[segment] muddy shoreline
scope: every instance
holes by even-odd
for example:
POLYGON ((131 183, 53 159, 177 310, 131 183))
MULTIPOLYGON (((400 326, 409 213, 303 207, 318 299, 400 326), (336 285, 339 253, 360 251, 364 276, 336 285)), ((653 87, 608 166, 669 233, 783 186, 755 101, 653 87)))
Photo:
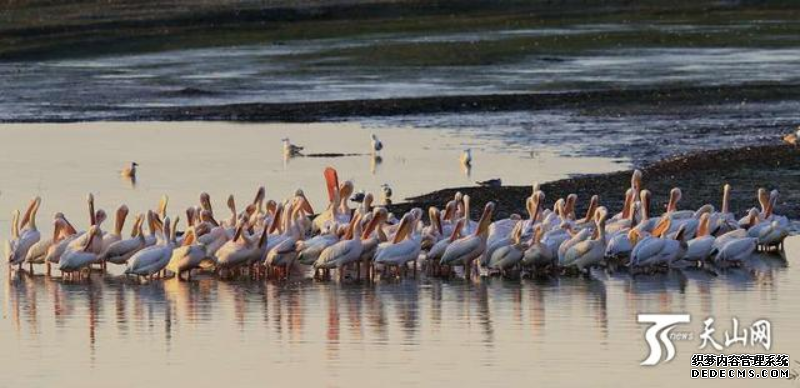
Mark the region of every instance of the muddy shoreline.
MULTIPOLYGON (((776 145, 759 146, 703 152, 677 156, 641 168, 644 174, 643 187, 653 192, 653 206, 651 211, 657 214, 664 210, 671 187, 681 187, 684 199, 679 204, 680 208, 695 209, 707 203, 720 207, 723 185, 727 183, 732 186, 730 208, 738 216, 758 204, 755 198, 756 190, 760 187, 780 190, 781 196, 775 211, 796 220, 800 215, 800 148, 782 144, 776 139, 776 145)), ((546 205, 551 207, 558 198, 574 193, 578 195, 580 213, 585 210, 592 195, 599 195, 601 204, 615 213, 621 208, 626 188, 630 186, 630 178, 633 170, 626 170, 605 174, 585 175, 549 182, 542 182, 541 188, 546 194, 546 205)), ((497 217, 506 217, 513 213, 525 215, 524 201, 531 193, 531 186, 507 186, 498 188, 474 187, 449 188, 407 199, 390 207, 393 212, 401 213, 415 207, 442 206, 458 191, 470 195, 475 204, 482 204, 490 200, 497 203, 497 217)), ((480 209, 476 208, 472 217, 477 217, 480 209)))
POLYGON ((344 121, 365 117, 381 117, 431 114, 546 110, 553 109, 570 109, 594 115, 615 115, 657 110, 690 110, 704 105, 727 104, 742 104, 775 101, 800 101, 800 84, 783 84, 759 83, 742 85, 687 87, 622 88, 580 91, 461 95, 376 99, 277 103, 251 103, 182 107, 148 108, 119 110, 119 115, 108 116, 108 106, 98 107, 88 106, 82 107, 88 117, 74 118, 17 118, 0 122, 67 122, 112 120, 119 121, 223 121, 246 122, 289 122, 302 123, 324 121, 344 121), (93 111, 99 112, 96 116, 91 116, 93 111))

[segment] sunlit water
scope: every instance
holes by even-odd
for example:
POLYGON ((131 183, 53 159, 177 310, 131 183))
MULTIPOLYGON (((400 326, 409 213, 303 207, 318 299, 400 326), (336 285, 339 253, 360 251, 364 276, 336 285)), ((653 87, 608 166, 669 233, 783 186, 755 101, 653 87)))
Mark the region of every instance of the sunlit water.
MULTIPOLYGON (((789 263, 779 256, 755 256, 743 267, 712 276, 704 272, 690 271, 639 277, 595 271, 591 277, 521 280, 490 279, 474 282, 411 279, 374 284, 325 284, 307 280, 284 284, 255 281, 225 282, 206 277, 187 283, 172 279, 139 285, 118 277, 94 275, 89 281, 71 284, 41 276, 9 278, 3 269, 3 313, 0 322, 0 370, 4 375, 2 387, 36 387, 67 383, 90 387, 115 386, 261 386, 266 382, 334 386, 401 386, 506 386, 535 381, 536 385, 607 386, 639 380, 646 386, 704 385, 752 386, 753 381, 694 381, 689 376, 690 355, 698 351, 699 341, 676 341, 677 355, 670 363, 652 367, 638 366, 648 351, 642 336, 646 326, 636 323, 637 313, 691 313, 693 322, 680 329, 699 333, 705 317, 714 316, 719 333, 731 329, 733 316, 746 324, 765 317, 772 322, 772 353, 787 353, 795 357, 800 349, 797 268, 792 262, 800 250, 797 239, 788 244, 789 263)), ((732 347, 728 352, 765 352, 762 348, 732 347)))
MULTIPOLYGON (((302 279, 286 284, 257 281, 222 282, 204 275, 189 283, 173 279, 140 285, 114 275, 68 284, 57 277, 12 275, 1 265, 0 387, 78 385, 86 387, 256 385, 284 382, 330 386, 506 386, 523 384, 581 386, 617 386, 640 380, 642 386, 711 385, 753 386, 751 381, 691 381, 688 364, 700 341, 677 341, 678 354, 672 362, 649 368, 638 365, 649 352, 642 337, 646 326, 636 323, 636 313, 691 313, 693 322, 681 329, 698 333, 706 316, 715 317, 720 337, 736 316, 744 325, 764 317, 773 323, 773 352, 800 358, 800 312, 797 258, 800 254, 800 240, 793 238, 787 244, 787 258, 769 255, 752 257, 743 268, 722 271, 716 276, 704 271, 674 271, 666 275, 632 277, 625 273, 592 272, 591 276, 524 280, 487 279, 472 283, 421 278, 373 285, 322 283, 302 279)), ((499 175, 509 183, 522 184, 559 178, 573 171, 598 172, 620 167, 611 160, 563 158, 546 152, 535 153, 479 137, 465 140, 446 131, 374 129, 386 144, 383 161, 373 174, 369 155, 340 158, 296 158, 283 165, 279 139, 287 135, 310 152, 357 152, 368 147, 371 130, 352 124, 286 125, 236 125, 216 123, 96 124, 2 126, 0 136, 5 152, 0 153, 0 237, 8 237, 8 215, 36 194, 44 198, 38 222, 44 234, 50 233, 52 212, 62 211, 81 229, 86 227, 84 196, 91 190, 107 213, 124 201, 135 214, 154 207, 161 194, 170 194, 169 214, 178 215, 206 189, 220 210, 227 194, 234 193, 242 204, 250 199, 258 185, 266 185, 269 198, 283 198, 302 186, 318 209, 325 198, 321 173, 323 166, 336 165, 343 179, 352 178, 358 187, 373 190, 387 180, 395 188, 396 198, 499 175), (116 171, 130 158, 141 163, 138 185, 121 180, 116 171), (473 176, 464 176, 456 160, 466 145, 476 148, 473 176)), ((760 348, 729 348, 731 352, 765 352, 760 348)))

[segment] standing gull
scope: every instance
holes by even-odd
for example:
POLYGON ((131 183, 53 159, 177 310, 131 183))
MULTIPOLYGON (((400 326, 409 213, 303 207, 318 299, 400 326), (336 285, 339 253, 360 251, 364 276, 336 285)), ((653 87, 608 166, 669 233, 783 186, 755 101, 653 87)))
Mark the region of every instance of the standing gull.
POLYGON ((381 141, 377 138, 377 136, 373 133, 371 136, 372 142, 371 140, 373 154, 377 154, 379 152, 383 149, 383 145, 381 141))
POLYGON ((282 138, 283 146, 283 151, 285 156, 290 157, 301 156, 303 151, 304 147, 295 145, 291 143, 289 138, 282 138))

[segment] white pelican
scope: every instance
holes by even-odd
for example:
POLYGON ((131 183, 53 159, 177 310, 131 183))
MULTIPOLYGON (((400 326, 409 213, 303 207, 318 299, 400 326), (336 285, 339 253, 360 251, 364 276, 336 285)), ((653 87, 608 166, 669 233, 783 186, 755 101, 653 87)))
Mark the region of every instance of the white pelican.
POLYGON ((264 264, 273 268, 282 268, 284 274, 284 278, 288 279, 290 275, 290 269, 297 256, 297 251, 296 246, 297 242, 303 239, 304 234, 296 220, 297 214, 300 210, 299 204, 294 205, 290 204, 286 210, 287 214, 284 224, 285 233, 278 237, 279 242, 274 244, 267 244, 268 247, 264 264))
POLYGON ((455 227, 453 227, 449 236, 440 240, 434 244, 426 254, 426 259, 433 268, 437 268, 440 265, 441 259, 448 246, 453 242, 457 240, 461 237, 461 232, 463 228, 464 220, 460 218, 456 223, 455 227))
POLYGON ((470 280, 470 272, 473 261, 479 257, 485 252, 488 229, 495 206, 494 202, 488 202, 485 207, 482 216, 474 233, 452 242, 448 245, 440 261, 442 265, 463 265, 465 269, 465 277, 470 280))
MULTIPOLYGON (((388 212, 385 208, 381 207, 373 209, 372 213, 367 215, 365 219, 367 225, 361 236, 363 249, 362 249, 361 260, 365 265, 368 271, 367 275, 369 278, 371 269, 370 262, 374 258, 379 244, 389 240, 383 230, 383 226, 388 216, 388 212)), ((357 280, 360 280, 361 271, 360 264, 357 267, 357 280)))
POLYGON ((728 184, 723 185, 723 194, 721 206, 719 212, 715 212, 711 214, 709 232, 713 235, 718 236, 728 232, 740 228, 735 217, 729 210, 729 202, 731 186, 728 184))
POLYGON ((575 244, 566 251, 562 264, 567 267, 575 267, 579 270, 583 270, 599 263, 604 259, 606 248, 605 222, 607 215, 605 208, 601 207, 596 210, 595 227, 595 231, 596 237, 593 239, 582 241, 575 244))
POLYGON ((80 236, 75 229, 64 216, 63 214, 57 213, 55 218, 59 219, 63 225, 57 239, 52 246, 49 247, 45 258, 47 266, 47 274, 50 275, 50 268, 51 264, 58 264, 61 257, 74 240, 80 236))
MULTIPOLYGON (((757 199, 759 203, 761 208, 760 213, 757 209, 758 219, 755 221, 761 221, 765 214, 770 202, 769 193, 763 188, 759 188, 757 191, 757 199)), ((741 227, 748 228, 751 222, 750 217, 750 213, 748 210, 748 214, 739 220, 739 226, 741 227)), ((754 210, 754 208, 750 210, 754 210)))
POLYGON ((752 255, 757 247, 757 238, 746 237, 742 238, 730 238, 719 250, 714 260, 719 264, 732 264, 737 265, 752 255))
POLYGON ((63 228, 63 222, 60 218, 58 213, 54 218, 54 231, 51 238, 41 239, 30 248, 27 253, 24 261, 29 264, 30 273, 33 274, 33 264, 46 264, 46 257, 48 252, 55 242, 57 242, 63 228))
POLYGON ((710 235, 710 215, 706 213, 701 215, 700 222, 696 237, 688 241, 686 253, 683 258, 683 260, 700 263, 711 256, 715 239, 714 237, 710 235))
POLYGON ((331 167, 327 167, 324 172, 329 200, 328 207, 312 221, 312 231, 316 233, 327 228, 335 228, 337 224, 348 224, 351 220, 347 203, 348 198, 352 193, 353 187, 352 182, 348 181, 340 185, 337 171, 331 167))
POLYGON ((631 229, 631 240, 634 246, 631 255, 630 266, 635 269, 642 268, 653 268, 658 266, 669 265, 682 258, 686 251, 687 245, 684 239, 684 226, 680 226, 674 240, 665 238, 666 232, 669 228, 669 220, 667 217, 667 224, 655 231, 653 236, 647 236, 643 238, 635 229, 631 229))
POLYGON ((590 226, 594 223, 594 215, 599 205, 599 196, 593 195, 590 199, 589 205, 586 212, 584 217, 575 221, 575 226, 579 228, 590 226))
POLYGON ((385 266, 405 267, 408 262, 414 262, 414 272, 416 275, 416 260, 420 253, 421 248, 420 243, 420 236, 416 234, 414 229, 418 220, 411 212, 404 215, 401 219, 400 224, 391 242, 380 243, 377 248, 374 260, 375 264, 381 264, 385 266))
POLYGON ((146 244, 145 237, 142 231, 143 217, 140 213, 134 221, 132 236, 128 239, 116 241, 112 243, 103 251, 99 257, 100 261, 119 265, 126 264, 133 255, 140 250, 145 248, 146 244))
POLYGON ((177 217, 175 221, 175 225, 170 225, 170 221, 168 217, 164 221, 164 228, 163 235, 160 242, 156 245, 145 248, 135 253, 130 259, 125 272, 126 275, 135 275, 139 277, 148 276, 151 280, 153 275, 163 270, 169 264, 175 244, 175 228, 179 219, 177 217))
MULTIPOLYGON (((125 205, 121 205, 118 209, 116 213, 115 220, 115 224, 114 231, 110 233, 106 233, 102 238, 100 253, 101 254, 107 250, 109 246, 114 243, 122 240, 122 231, 124 227, 125 221, 129 211, 128 207, 125 205)), ((105 260, 101 260, 100 262, 104 269, 105 267, 105 260)))
POLYGON ((520 222, 515 227, 511 235, 511 243, 503 246, 495 250, 492 254, 488 262, 488 267, 491 269, 499 270, 504 274, 508 270, 518 265, 522 259, 526 248, 521 240, 522 230, 522 223, 520 222))
POLYGON ((486 252, 480 258, 479 264, 484 267, 488 267, 491 258, 495 251, 503 247, 513 244, 515 239, 514 234, 518 228, 521 235, 522 223, 518 215, 513 215, 510 218, 493 222, 490 226, 488 235, 486 252), (495 228, 491 227, 493 226, 498 226, 495 228))
POLYGON ((36 197, 31 203, 22 219, 17 227, 18 238, 13 247, 13 253, 9 257, 9 265, 13 266, 18 265, 20 269, 31 247, 41 239, 41 235, 36 226, 36 215, 41 203, 41 198, 36 197))
POLYGON ((677 187, 670 190, 670 197, 667 206, 666 212, 663 216, 669 217, 674 220, 692 218, 695 214, 695 212, 690 210, 678 210, 677 206, 679 202, 682 198, 682 191, 677 187))
MULTIPOLYGON (((102 209, 95 211, 94 198, 93 194, 90 193, 87 197, 88 208, 90 219, 90 226, 96 226, 100 228, 102 224, 106 219, 106 213, 102 209)), ((81 250, 85 244, 87 240, 91 239, 91 236, 87 233, 78 233, 78 236, 69 243, 68 249, 75 251, 81 250)), ((98 239, 93 239, 92 244, 89 249, 90 252, 97 254, 101 253, 103 247, 102 238, 98 239)), ((100 234, 102 237, 102 230, 100 229, 100 234)))
POLYGON ((16 247, 19 241, 19 222, 20 214, 19 210, 15 210, 12 214, 11 225, 11 239, 5 241, 5 258, 11 267, 11 263, 14 259, 16 247))
POLYGON ((528 249, 525 250, 521 263, 522 267, 537 268, 544 268, 557 262, 557 255, 556 250, 549 246, 542 243, 543 229, 540 224, 535 226, 533 234, 528 249))
POLYGON ((344 265, 357 262, 361 257, 363 249, 363 244, 361 238, 361 224, 358 220, 359 216, 357 216, 348 232, 341 240, 329 246, 322 251, 314 265, 314 269, 338 269, 339 273, 339 279, 343 280, 343 269, 344 265))
MULTIPOLYGON (((573 235, 568 232, 569 229, 567 229, 567 238, 559 241, 563 241, 557 246, 557 251, 558 263, 563 266, 566 260, 566 253, 574 246, 590 238, 594 232, 594 228, 584 228, 579 231, 573 235)), ((555 236, 560 238, 564 238, 560 236, 555 236)), ((545 244, 550 245, 549 242, 545 244)), ((570 224, 564 222, 568 225, 570 224)))
POLYGON ((193 269, 200 268, 205 264, 213 264, 213 260, 207 254, 206 245, 196 242, 196 232, 194 227, 187 229, 181 245, 173 250, 167 268, 175 272, 178 279, 183 280, 181 275, 186 272, 186 280, 191 280, 191 272, 193 269))
POLYGON ((764 221, 768 226, 760 230, 757 238, 758 240, 758 245, 765 248, 776 247, 780 248, 784 240, 789 234, 789 229, 781 225, 779 221, 764 221))
POLYGON ((216 252, 216 259, 217 267, 221 269, 231 269, 248 264, 253 257, 254 251, 258 249, 255 239, 250 237, 245 230, 246 220, 240 220, 239 224, 232 239, 224 243, 216 252))
POLYGON ((80 249, 68 249, 61 257, 59 263, 59 270, 64 274, 71 274, 78 271, 78 277, 80 280, 80 271, 85 268, 87 268, 93 263, 97 262, 97 255, 90 250, 94 240, 100 238, 100 229, 97 225, 91 227, 86 233, 85 245, 80 249))
POLYGON ((316 262, 323 250, 339 241, 339 236, 333 232, 325 232, 306 240, 298 241, 296 248, 298 251, 297 262, 303 265, 312 265, 316 262))

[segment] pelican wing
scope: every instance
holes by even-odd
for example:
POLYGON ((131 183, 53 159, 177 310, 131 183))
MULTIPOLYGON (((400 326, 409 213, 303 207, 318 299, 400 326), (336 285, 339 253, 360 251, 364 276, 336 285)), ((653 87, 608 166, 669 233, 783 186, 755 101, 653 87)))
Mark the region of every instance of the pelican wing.
POLYGON ((441 264, 445 265, 458 264, 462 264, 479 256, 485 251, 486 245, 479 236, 470 235, 464 238, 451 242, 447 247, 441 259, 441 264))
POLYGON ((375 261, 377 263, 401 264, 416 259, 420 251, 420 246, 418 241, 412 239, 408 239, 395 244, 380 244, 376 252, 375 261))
POLYGON ((631 265, 645 265, 652 264, 652 260, 656 258, 663 248, 666 240, 655 237, 647 237, 638 243, 634 248, 632 252, 631 261, 631 265))
POLYGON ((361 245, 358 241, 352 240, 344 240, 336 243, 324 249, 315 263, 315 267, 322 268, 334 268, 344 261, 345 262, 354 257, 360 257, 361 251, 361 245))

